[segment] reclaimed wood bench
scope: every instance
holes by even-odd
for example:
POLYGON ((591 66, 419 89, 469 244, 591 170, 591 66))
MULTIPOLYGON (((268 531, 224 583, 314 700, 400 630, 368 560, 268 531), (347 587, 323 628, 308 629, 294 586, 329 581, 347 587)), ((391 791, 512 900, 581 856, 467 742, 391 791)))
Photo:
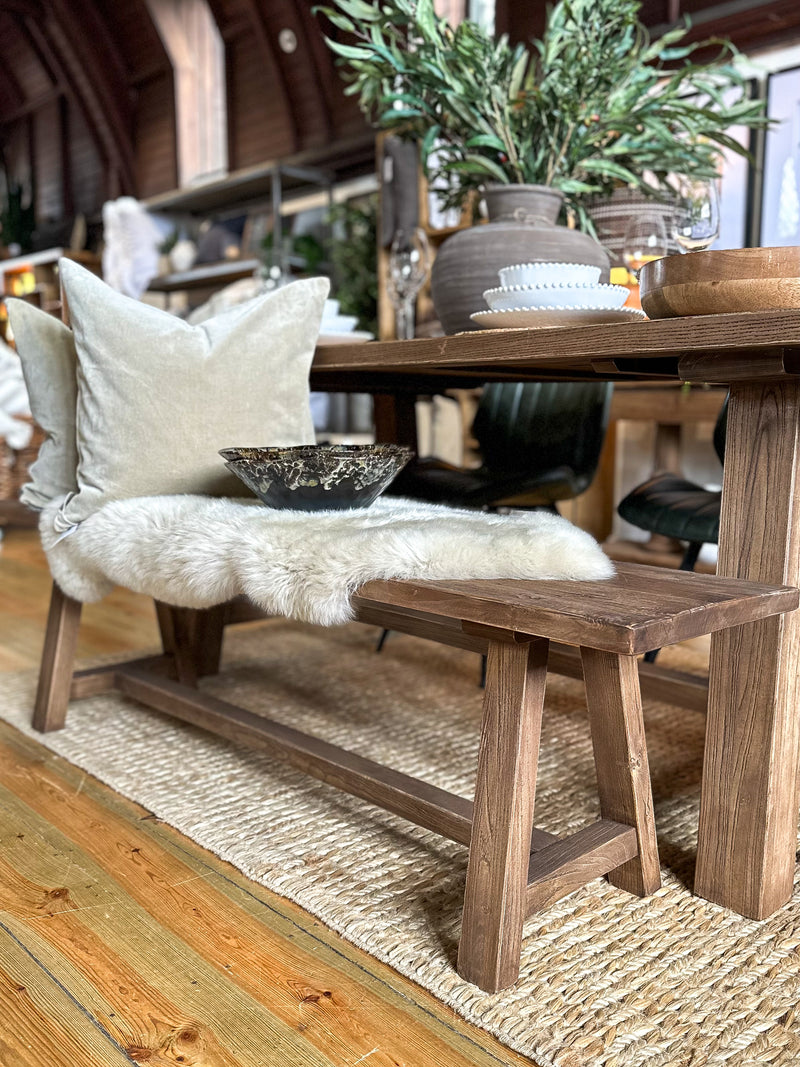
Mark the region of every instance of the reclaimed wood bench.
POLYGON ((797 609, 799 590, 631 564, 620 564, 615 578, 601 581, 495 580, 445 581, 377 580, 362 585, 352 599, 357 620, 488 654, 487 673, 474 802, 200 692, 197 678, 218 671, 224 626, 263 614, 240 601, 201 611, 157 605, 165 655, 72 673, 81 606, 54 586, 33 723, 41 731, 62 727, 70 699, 116 689, 150 707, 233 740, 273 752, 309 774, 469 847, 469 853, 458 970, 464 978, 491 992, 510 986, 518 976, 524 918, 600 876, 631 893, 645 896, 661 885, 636 657, 649 650, 797 609), (598 785, 601 819, 563 839, 533 826, 538 751, 550 640, 580 648, 598 785))

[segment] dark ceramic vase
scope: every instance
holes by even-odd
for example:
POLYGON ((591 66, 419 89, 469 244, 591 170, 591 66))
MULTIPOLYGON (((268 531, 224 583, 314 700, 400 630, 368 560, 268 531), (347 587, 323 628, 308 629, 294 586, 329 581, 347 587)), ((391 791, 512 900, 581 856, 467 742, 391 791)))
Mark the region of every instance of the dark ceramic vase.
POLYGON ((511 265, 537 261, 591 264, 601 268, 601 281, 608 282, 609 262, 603 248, 592 237, 556 223, 563 199, 562 193, 545 185, 487 185, 484 195, 489 222, 463 230, 444 241, 436 256, 431 275, 431 295, 437 315, 446 334, 480 328, 469 319, 472 313, 488 309, 482 292, 500 285, 498 270, 511 265))

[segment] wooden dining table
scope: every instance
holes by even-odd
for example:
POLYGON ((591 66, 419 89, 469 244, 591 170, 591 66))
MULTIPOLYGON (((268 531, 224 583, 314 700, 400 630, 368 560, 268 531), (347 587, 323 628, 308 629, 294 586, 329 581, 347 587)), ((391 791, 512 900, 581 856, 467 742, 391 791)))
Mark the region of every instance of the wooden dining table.
MULTIPOLYGON (((489 381, 552 380, 675 381, 729 385, 730 396, 717 573, 777 585, 800 585, 800 484, 800 309, 541 329, 487 330, 437 338, 318 347, 312 369, 312 388, 374 394, 377 439, 416 445, 414 406, 416 397, 489 381)), ((799 612, 793 612, 711 635, 707 719, 694 890, 700 896, 755 919, 768 917, 788 901, 792 890, 800 797, 800 710, 798 706, 799 612)))

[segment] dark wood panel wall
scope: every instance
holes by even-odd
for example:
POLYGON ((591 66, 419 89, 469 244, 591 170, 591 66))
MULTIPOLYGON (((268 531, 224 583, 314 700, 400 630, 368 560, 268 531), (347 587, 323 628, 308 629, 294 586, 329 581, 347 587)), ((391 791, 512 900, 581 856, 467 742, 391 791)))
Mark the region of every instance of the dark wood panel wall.
MULTIPOLYGON (((64 184, 71 187, 72 212, 91 216, 97 209, 97 205, 103 202, 105 190, 105 167, 103 157, 86 120, 80 110, 70 109, 66 121, 66 139, 68 150, 62 162, 64 169, 64 184)), ((65 209, 70 214, 70 209, 65 197, 65 209)), ((68 103, 64 100, 64 105, 68 108, 68 103)))
POLYGON ((309 151, 322 150, 365 132, 366 125, 355 100, 343 93, 343 83, 323 36, 320 21, 312 12, 313 0, 208 0, 226 47, 229 142, 229 165, 233 170, 309 151))
POLYGON ((171 71, 158 71, 137 84, 137 104, 132 137, 136 162, 134 187, 121 189, 120 192, 129 193, 143 199, 177 186, 176 121, 173 93, 173 80, 171 71))
MULTIPOLYGON (((145 0, 110 3, 105 0, 2 0, 0 7, 0 137, 5 163, 11 178, 33 186, 38 217, 49 234, 60 219, 66 223, 77 211, 95 217, 106 199, 127 193, 144 199, 178 186, 175 84, 169 57, 145 0)), ((354 99, 344 96, 343 85, 312 8, 315 0, 207 0, 225 47, 228 106, 229 168, 233 171, 311 151, 334 157, 337 143, 372 137, 354 99)))
MULTIPOLYGON (((144 0, 0 0, 0 137, 5 163, 12 177, 34 188, 38 218, 49 225, 68 220, 78 212, 96 216, 104 200, 127 192, 142 199, 177 187, 175 86, 169 57, 144 0)), ((323 23, 311 12, 316 0, 207 0, 225 45, 228 106, 229 169, 249 168, 299 153, 317 153, 327 161, 336 159, 337 146, 369 134, 354 98, 346 96, 333 58, 323 39, 323 23)), ((693 36, 727 35, 744 51, 800 40, 800 2, 793 0, 644 0, 642 12, 646 24, 660 31, 684 13, 694 18, 693 36)), ((497 0, 497 29, 521 41, 541 34, 544 24, 545 0, 497 0)))
POLYGON ((243 168, 271 159, 292 155, 296 150, 295 132, 281 82, 271 57, 265 56, 255 36, 245 29, 226 36, 226 63, 228 102, 228 129, 229 165, 231 169, 243 168))
POLYGON ((65 240, 76 212, 96 217, 105 199, 127 192, 140 196, 176 185, 175 122, 171 65, 149 17, 144 0, 127 0, 123 5, 94 0, 4 0, 0 7, 0 104, 0 143, 8 176, 32 192, 36 204, 37 234, 41 244, 65 240))

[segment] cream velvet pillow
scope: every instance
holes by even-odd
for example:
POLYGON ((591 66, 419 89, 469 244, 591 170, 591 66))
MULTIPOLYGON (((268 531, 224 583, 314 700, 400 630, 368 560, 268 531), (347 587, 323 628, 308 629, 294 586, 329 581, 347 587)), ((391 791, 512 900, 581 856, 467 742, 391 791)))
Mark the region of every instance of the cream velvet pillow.
POLYGON ((47 435, 29 472, 30 480, 21 490, 20 500, 29 507, 40 509, 52 499, 61 498, 76 491, 77 449, 75 427, 77 390, 76 377, 76 352, 72 331, 58 319, 21 300, 7 299, 8 313, 28 392, 32 416, 47 435))
POLYGON ((60 260, 60 270, 76 344, 78 365, 77 442, 78 454, 77 493, 61 510, 65 527, 80 522, 109 501, 148 495, 197 494, 244 496, 244 486, 227 471, 217 450, 234 444, 297 444, 314 442, 308 379, 329 281, 323 278, 299 281, 194 326, 167 313, 119 294, 73 261, 60 260))

